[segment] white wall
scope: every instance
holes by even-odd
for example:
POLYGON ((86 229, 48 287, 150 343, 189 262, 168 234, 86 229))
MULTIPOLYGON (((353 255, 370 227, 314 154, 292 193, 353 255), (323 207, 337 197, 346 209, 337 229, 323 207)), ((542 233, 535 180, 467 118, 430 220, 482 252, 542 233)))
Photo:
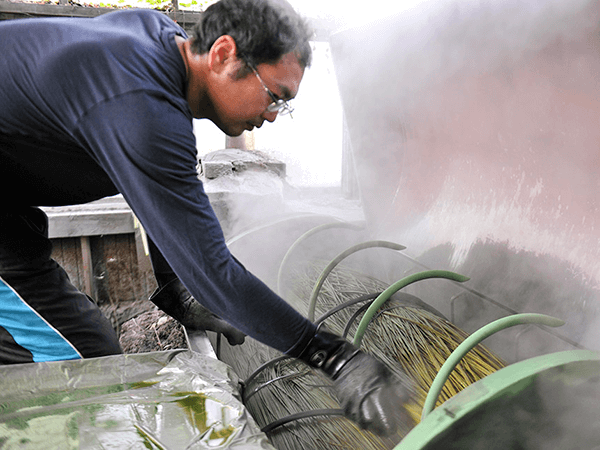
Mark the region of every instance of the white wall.
MULTIPOLYGON (((263 151, 287 164, 288 183, 298 187, 317 186, 338 186, 341 181, 342 127, 341 105, 328 43, 313 42, 313 61, 311 67, 306 70, 298 95, 293 101, 294 110, 293 117, 288 116, 278 117, 273 124, 265 123, 262 128, 254 131, 255 150, 263 151)), ((194 125, 199 156, 225 147, 225 135, 208 120, 196 120, 194 125)))

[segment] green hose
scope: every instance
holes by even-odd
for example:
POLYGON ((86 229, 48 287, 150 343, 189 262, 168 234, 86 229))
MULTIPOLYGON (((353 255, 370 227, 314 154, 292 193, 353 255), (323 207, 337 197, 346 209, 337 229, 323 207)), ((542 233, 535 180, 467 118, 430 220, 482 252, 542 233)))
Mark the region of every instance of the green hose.
POLYGON ((277 291, 279 295, 282 295, 281 287, 284 269, 288 262, 293 251, 304 241, 315 234, 328 229, 337 228, 346 228, 356 230, 360 230, 364 229, 364 225, 358 225, 350 223, 337 221, 324 224, 314 227, 303 234, 289 247, 280 264, 277 277, 277 291))
POLYGON ((310 299, 308 314, 308 318, 310 321, 314 321, 314 317, 317 298, 321 288, 327 277, 336 266, 344 259, 352 254, 357 252, 363 249, 379 247, 387 248, 398 251, 406 249, 406 247, 389 241, 374 240, 361 243, 353 246, 341 253, 332 260, 321 273, 313 290, 310 299))
POLYGON ((384 303, 395 293, 401 289, 417 281, 432 278, 444 278, 459 282, 464 282, 471 278, 450 271, 440 270, 430 270, 417 273, 406 277, 393 284, 380 294, 374 301, 368 309, 359 323, 353 342, 356 346, 360 347, 363 336, 370 322, 380 307, 384 303))
POLYGON ((481 328, 464 340, 451 354, 439 370, 430 388, 424 404, 421 417, 421 422, 432 411, 446 381, 450 374, 466 354, 483 340, 495 333, 502 330, 516 325, 525 324, 537 324, 546 325, 552 327, 558 327, 564 325, 564 321, 557 318, 541 314, 535 314, 528 313, 513 315, 499 319, 481 328))

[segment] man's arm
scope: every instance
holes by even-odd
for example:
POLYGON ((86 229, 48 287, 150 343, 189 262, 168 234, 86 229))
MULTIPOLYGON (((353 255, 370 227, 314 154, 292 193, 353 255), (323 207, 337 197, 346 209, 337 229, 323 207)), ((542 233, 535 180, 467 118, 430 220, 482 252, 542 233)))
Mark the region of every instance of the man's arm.
POLYGON ((252 274, 229 252, 220 226, 196 173, 196 152, 191 120, 165 100, 144 94, 131 94, 96 106, 80 123, 77 137, 88 147, 123 195, 162 255, 192 296, 202 302, 204 306, 242 332, 267 345, 299 359, 321 370, 331 378, 347 416, 363 427, 381 434, 392 434, 401 421, 397 419, 409 394, 406 383, 400 383, 386 366, 336 335, 317 331, 316 327, 252 274))
POLYGON ((245 335, 201 305, 201 302, 196 301, 178 278, 151 239, 148 239, 149 253, 158 287, 149 299, 163 311, 175 319, 188 329, 193 330, 207 330, 223 334, 231 345, 238 345, 244 343, 245 335))
POLYGON ((297 346, 304 347, 315 331, 315 326, 276 294, 250 272, 229 252, 219 223, 196 172, 196 149, 191 118, 166 99, 141 92, 134 92, 96 105, 78 124, 77 137, 90 151, 123 195, 161 254, 193 297, 214 313, 247 335, 283 352, 287 352, 297 346))

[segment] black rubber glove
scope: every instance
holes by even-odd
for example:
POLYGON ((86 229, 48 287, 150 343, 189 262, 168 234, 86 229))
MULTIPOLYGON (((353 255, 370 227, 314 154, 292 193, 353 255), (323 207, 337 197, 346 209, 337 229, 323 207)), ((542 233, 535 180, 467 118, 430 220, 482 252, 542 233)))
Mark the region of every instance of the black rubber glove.
POLYGON ((150 300, 162 310, 169 315, 174 318, 187 328, 197 330, 207 330, 222 333, 231 345, 238 345, 243 343, 245 339, 245 334, 235 328, 204 307, 192 297, 185 287, 177 277, 157 290, 151 295, 150 300))
POLYGON ((363 428, 383 436, 390 436, 402 428, 408 429, 415 425, 403 406, 411 397, 412 387, 407 378, 401 379, 377 359, 361 351, 355 346, 341 337, 325 331, 318 331, 298 357, 311 366, 320 369, 333 380, 338 399, 347 417, 363 428))

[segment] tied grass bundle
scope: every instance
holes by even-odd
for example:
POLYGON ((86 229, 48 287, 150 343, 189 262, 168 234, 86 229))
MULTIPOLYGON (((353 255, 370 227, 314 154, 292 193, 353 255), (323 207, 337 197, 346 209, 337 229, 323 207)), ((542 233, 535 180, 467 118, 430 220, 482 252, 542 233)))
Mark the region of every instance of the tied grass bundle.
MULTIPOLYGON (((439 369, 450 354, 465 338, 467 334, 443 318, 428 310, 403 304, 391 298, 382 307, 369 326, 363 338, 361 348, 379 359, 394 371, 403 372, 411 379, 416 387, 414 402, 405 406, 406 412, 418 423, 428 390, 439 369)), ((340 408, 328 378, 299 361, 291 359, 273 361, 280 353, 247 337, 245 345, 233 347, 223 343, 220 357, 233 368, 240 377, 249 381, 244 388, 244 403, 261 428, 279 419, 301 412, 340 408), (257 374, 255 370, 270 361, 257 374)), ((278 450, 323 449, 355 449, 374 450, 393 449, 407 430, 385 440, 358 428, 355 424, 340 415, 310 417, 292 421, 270 431, 266 434, 278 450)), ((339 305, 363 295, 381 292, 389 286, 379 280, 343 266, 339 264, 328 276, 321 289, 316 306, 315 317, 320 317, 339 305)), ((503 367, 503 363, 480 344, 462 360, 445 385, 438 405, 470 384, 503 367)), ((284 296, 299 312, 307 314, 309 297, 325 263, 312 262, 294 267, 287 275, 289 290, 284 296)), ((363 304, 358 303, 344 308, 328 317, 325 322, 328 329, 341 335, 349 327, 349 341, 362 317, 357 312, 363 304)))
MULTIPOLYGON (((410 416, 418 423, 428 391, 440 368, 453 351, 468 335, 448 321, 428 311, 412 307, 399 307, 382 313, 370 326, 363 340, 363 350, 376 356, 390 367, 399 364, 402 369, 415 384, 415 401, 406 408, 410 416), (381 339, 386 339, 386 344, 382 346, 381 339)), ((471 384, 504 367, 504 363, 483 345, 478 345, 464 357, 450 375, 436 403, 438 406, 471 384)))
MULTIPOLYGON (((248 382, 244 386, 242 400, 260 428, 264 427, 278 420, 297 413, 327 409, 341 408, 332 389, 332 382, 324 375, 298 360, 289 358, 278 361, 273 361, 282 354, 248 337, 242 346, 231 347, 226 342, 222 344, 220 358, 232 367, 239 376, 248 382), (248 381, 250 375, 263 364, 273 362, 267 365, 248 381)), ((386 440, 360 429, 351 421, 339 415, 324 415, 305 418, 293 421, 269 431, 267 435, 274 447, 280 450, 346 450, 350 449, 381 450, 393 448, 400 439, 400 435, 386 440)))
MULTIPOLYGON (((361 348, 379 359, 394 370, 400 369, 413 381, 416 390, 414 403, 406 406, 407 412, 418 424, 429 388, 442 365, 458 345, 465 340, 468 334, 447 320, 429 310, 409 305, 390 299, 381 308, 370 324, 362 341, 361 348)), ((316 318, 340 304, 367 293, 379 293, 389 286, 379 280, 338 264, 326 279, 320 292, 316 309, 316 318)), ((440 405, 469 385, 504 367, 505 363, 484 346, 480 344, 468 353, 457 366, 446 382, 436 405, 440 405)), ((291 288, 295 307, 305 313, 307 306, 300 300, 309 296, 324 264, 312 263, 296 269, 291 288)), ((326 319, 326 327, 341 335, 346 329, 349 322, 361 305, 347 307, 326 319)), ((348 330, 349 341, 356 331, 361 315, 355 318, 348 330)))
MULTIPOLYGON (((319 372, 312 369, 298 360, 287 359, 276 363, 261 372, 259 376, 246 386, 246 393, 254 392, 256 388, 260 389, 246 401, 246 405, 261 426, 295 413, 340 408, 339 404, 332 389, 332 382, 319 372)), ((382 439, 370 433, 360 429, 352 422, 339 415, 324 415, 311 417, 294 421, 273 430, 267 434, 274 446, 278 449, 322 449, 341 450, 358 448, 363 449, 383 450, 393 447, 394 441, 382 439)))

